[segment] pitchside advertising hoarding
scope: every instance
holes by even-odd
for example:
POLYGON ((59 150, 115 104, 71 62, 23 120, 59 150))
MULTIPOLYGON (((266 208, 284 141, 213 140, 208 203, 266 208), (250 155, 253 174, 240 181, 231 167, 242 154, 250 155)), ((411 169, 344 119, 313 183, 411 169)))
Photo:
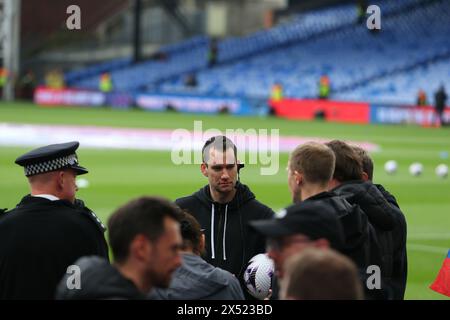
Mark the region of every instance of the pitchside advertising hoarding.
MULTIPOLYGON (((365 124, 369 123, 388 124, 416 124, 424 126, 434 125, 437 121, 433 106, 418 106, 374 104, 359 102, 350 102, 314 99, 283 99, 279 101, 257 101, 240 97, 221 97, 179 94, 139 94, 135 96, 125 93, 114 92, 110 93, 88 90, 70 88, 62 89, 52 89, 44 87, 40 87, 35 90, 34 100, 37 104, 49 106, 111 106, 115 108, 127 108, 134 106, 147 110, 158 111, 173 110, 181 112, 204 113, 228 113, 236 115, 256 115, 265 114, 269 105, 275 112, 277 116, 293 119, 306 120, 321 118, 327 121, 365 124)), ((450 124, 450 107, 447 107, 444 113, 444 120, 450 124)))
POLYGON ((221 113, 219 112, 241 115, 255 114, 254 109, 249 101, 244 98, 211 97, 209 96, 183 95, 176 95, 146 94, 139 94, 136 98, 136 105, 141 108, 148 110, 155 110, 159 111, 168 110, 174 110, 182 112, 209 113, 221 113))
POLYGON ((45 87, 39 87, 35 90, 34 97, 34 102, 40 105, 51 106, 89 106, 93 107, 106 105, 118 108, 127 108, 133 105, 134 100, 132 96, 128 94, 115 92, 111 93, 106 93, 95 91, 69 88, 63 89, 53 89, 45 87))
POLYGON ((49 106, 56 105, 68 106, 72 105, 77 106, 100 106, 105 104, 106 100, 105 94, 95 91, 83 90, 67 88, 68 89, 55 89, 44 87, 38 87, 35 91, 34 96, 34 100, 36 104, 49 106))
MULTIPOLYGON (((424 126, 431 126, 438 122, 434 108, 430 106, 422 106, 390 105, 374 104, 370 106, 370 123, 397 124, 418 124, 424 126)), ((450 123, 450 107, 447 107, 443 114, 444 119, 446 123, 450 123)))
MULTIPOLYGON (((424 126, 431 126, 437 123, 437 119, 434 110, 433 106, 423 106, 374 104, 354 102, 347 102, 327 100, 301 99, 284 99, 280 101, 269 101, 270 105, 278 116, 294 119, 309 120, 320 117, 327 121, 336 122, 357 123, 364 124, 368 123, 387 124, 416 124, 424 126)), ((445 122, 450 123, 450 107, 447 107, 444 113, 444 118, 445 122)))
POLYGON ((134 97, 130 94, 113 92, 111 93, 104 93, 96 91, 70 88, 64 89, 52 89, 44 87, 40 87, 36 89, 34 96, 35 103, 40 105, 51 106, 100 106, 106 105, 116 107, 126 108, 134 105, 142 109, 156 111, 173 110, 182 112, 205 113, 228 113, 238 115, 242 115, 259 114, 261 106, 267 108, 266 101, 256 101, 248 99, 235 97, 231 98, 227 97, 218 97, 191 95, 186 95, 172 94, 168 95, 158 94, 139 94, 134 97))
POLYGON ((269 103, 274 110, 276 115, 292 119, 307 120, 311 120, 317 118, 324 118, 326 121, 339 122, 358 123, 365 124, 370 122, 370 108, 368 103, 349 102, 309 99, 284 99, 279 101, 270 101, 269 103))

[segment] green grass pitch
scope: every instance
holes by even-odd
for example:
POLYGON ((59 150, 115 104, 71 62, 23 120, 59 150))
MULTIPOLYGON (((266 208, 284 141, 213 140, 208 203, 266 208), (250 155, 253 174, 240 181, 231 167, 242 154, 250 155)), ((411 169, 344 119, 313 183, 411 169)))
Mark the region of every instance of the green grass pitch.
MULTIPOLYGON (((448 159, 440 159, 440 151, 450 152, 450 133, 449 129, 425 128, 409 126, 355 125, 318 122, 308 122, 260 117, 242 117, 145 112, 137 110, 127 111, 104 109, 72 108, 43 108, 30 104, 16 103, 12 104, 0 104, 0 123, 23 123, 85 125, 143 128, 185 128, 193 131, 193 120, 203 120, 203 129, 216 128, 223 130, 230 128, 280 129, 280 135, 291 135, 311 137, 336 138, 357 141, 367 141, 375 143, 381 147, 381 152, 371 153, 375 163, 374 182, 381 183, 397 197, 408 223, 408 248, 409 270, 406 299, 445 299, 428 288, 435 278, 450 247, 450 179, 438 179, 433 171, 439 163, 450 164, 448 159), (383 164, 392 158, 399 163, 399 172, 391 177, 383 171, 383 164), (411 177, 408 172, 408 166, 416 160, 424 165, 424 174, 419 177, 411 177)), ((207 182, 200 173, 198 165, 177 166, 172 164, 169 152, 118 150, 106 150, 83 149, 82 145, 79 152, 80 163, 91 170, 86 177, 90 183, 89 188, 80 190, 78 196, 101 217, 104 223, 115 208, 130 199, 142 195, 160 195, 172 199, 192 193, 207 182)), ((290 203, 285 170, 288 154, 280 154, 280 171, 275 176, 261 176, 257 165, 249 165, 241 172, 241 181, 249 185, 259 200, 278 210, 290 203)), ((14 164, 15 157, 31 149, 19 147, 0 147, 0 208, 12 208, 28 190, 22 168, 14 164)))

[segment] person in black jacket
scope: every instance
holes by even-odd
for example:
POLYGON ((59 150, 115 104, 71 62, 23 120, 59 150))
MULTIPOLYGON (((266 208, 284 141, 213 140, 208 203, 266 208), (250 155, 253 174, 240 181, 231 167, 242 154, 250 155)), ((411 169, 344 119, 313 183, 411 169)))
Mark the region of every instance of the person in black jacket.
POLYGON ((71 288, 66 284, 71 282, 71 275, 65 275, 59 283, 55 297, 59 300, 67 300, 118 299, 137 300, 146 299, 146 295, 155 287, 167 288, 170 284, 173 272, 181 265, 180 249, 182 243, 179 224, 181 211, 177 206, 165 199, 154 197, 142 197, 130 201, 115 211, 108 220, 109 240, 114 258, 113 266, 106 260, 95 256, 82 257, 74 263, 80 270, 79 288, 71 288))
POLYGON ((176 202, 181 208, 186 210, 196 218, 205 230, 206 244, 206 253, 204 257, 206 261, 214 266, 227 270, 236 276, 241 281, 241 285, 244 289, 243 273, 248 262, 256 254, 265 252, 265 238, 247 227, 249 221, 271 218, 274 214, 272 210, 255 199, 255 196, 246 185, 240 183, 238 177, 240 168, 244 166, 237 161, 237 149, 233 142, 224 136, 216 136, 207 141, 202 150, 202 157, 201 172, 208 180, 209 184, 190 196, 177 199, 176 202))
POLYGON ((337 140, 333 140, 326 144, 335 152, 336 160, 335 170, 330 187, 334 192, 343 197, 349 202, 353 204, 358 204, 368 217, 370 224, 374 227, 379 245, 382 260, 380 265, 379 265, 389 299, 403 299, 406 281, 406 266, 400 266, 399 264, 406 264, 406 260, 400 262, 395 256, 397 251, 403 251, 406 258, 406 225, 403 214, 389 203, 377 187, 370 181, 364 181, 362 159, 358 154, 356 150, 344 142, 337 140), (400 269, 404 271, 393 271, 400 269), (398 239, 399 243, 394 242, 398 239))
POLYGON ((444 85, 442 83, 440 87, 436 92, 435 95, 435 114, 439 120, 440 125, 443 126, 445 125, 444 112, 446 104, 447 96, 444 85))
MULTIPOLYGON (((380 184, 373 184, 383 196, 386 200, 395 216, 395 227, 392 233, 392 241, 394 245, 393 251, 391 280, 390 283, 393 289, 393 299, 403 300, 406 287, 407 277, 407 252, 406 248, 407 232, 407 226, 405 217, 401 210, 395 197, 380 184)), ((353 147, 362 159, 363 171, 362 180, 370 182, 359 186, 367 186, 369 190, 373 190, 370 184, 373 180, 374 163, 366 151, 359 147, 353 147)), ((369 192, 375 199, 379 196, 378 192, 369 192)))
MULTIPOLYGON (((337 249, 342 253, 350 257, 357 266, 359 270, 361 278, 364 282, 367 277, 367 268, 371 265, 377 265, 381 263, 381 254, 376 239, 375 230, 369 222, 367 216, 357 205, 349 203, 346 199, 327 189, 333 175, 336 159, 332 150, 325 145, 314 142, 309 142, 298 147, 291 153, 288 164, 288 182, 294 203, 309 203, 324 206, 338 218, 342 225, 344 233, 344 245, 337 249)), ((367 285, 363 283, 366 293, 367 298, 373 299, 383 297, 382 293, 368 290, 367 285)))
POLYGON ((79 257, 86 255, 96 255, 108 259, 108 250, 104 235, 105 228, 93 212, 85 206, 81 200, 75 199, 77 188, 75 182, 75 176, 89 172, 83 167, 79 166, 75 151, 79 145, 78 141, 47 146, 30 151, 17 159, 16 163, 23 166, 31 188, 31 193, 23 198, 16 208, 1 214, 0 223, 0 299, 53 299, 57 283, 66 272, 68 267, 74 263, 79 257))

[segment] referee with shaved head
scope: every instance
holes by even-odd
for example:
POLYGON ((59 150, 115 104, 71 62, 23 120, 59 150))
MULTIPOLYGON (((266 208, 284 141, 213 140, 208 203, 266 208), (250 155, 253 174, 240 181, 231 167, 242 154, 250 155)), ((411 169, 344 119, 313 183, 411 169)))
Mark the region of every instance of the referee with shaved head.
POLYGON ((24 197, 16 207, 10 211, 4 211, 0 213, 0 299, 53 299, 57 285, 68 269, 78 258, 88 255, 97 255, 108 259, 108 250, 104 235, 105 228, 93 212, 86 207, 82 201, 75 198, 77 189, 75 176, 87 173, 87 169, 79 165, 77 156, 75 152, 79 145, 78 141, 46 146, 31 151, 16 159, 16 164, 24 167, 24 171, 30 186, 31 193, 24 197))

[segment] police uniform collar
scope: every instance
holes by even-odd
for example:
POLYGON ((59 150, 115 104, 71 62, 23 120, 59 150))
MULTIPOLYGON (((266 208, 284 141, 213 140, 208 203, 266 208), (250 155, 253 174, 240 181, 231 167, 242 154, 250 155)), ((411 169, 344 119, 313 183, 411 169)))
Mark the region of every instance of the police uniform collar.
POLYGON ((38 197, 50 200, 51 201, 55 201, 60 200, 59 198, 53 195, 49 194, 38 194, 36 195, 30 195, 33 197, 38 197))

